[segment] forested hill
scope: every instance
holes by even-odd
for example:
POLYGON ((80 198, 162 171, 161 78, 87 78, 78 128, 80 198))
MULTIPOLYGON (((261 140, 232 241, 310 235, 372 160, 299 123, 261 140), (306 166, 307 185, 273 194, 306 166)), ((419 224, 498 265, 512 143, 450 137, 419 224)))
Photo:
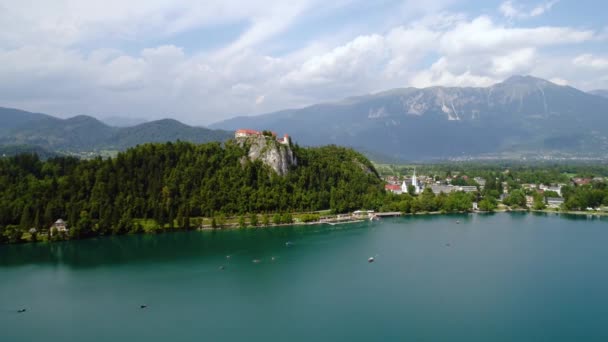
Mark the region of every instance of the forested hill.
POLYGON ((62 119, 47 115, 27 112, 14 109, 0 107, 0 145, 21 145, 38 146, 50 151, 64 151, 77 152, 101 150, 123 150, 141 144, 156 142, 164 142, 181 140, 196 143, 203 143, 216 141, 221 142, 228 140, 233 136, 232 132, 221 130, 213 130, 202 127, 189 126, 178 121, 170 119, 166 119, 148 122, 128 127, 116 127, 110 126, 92 117, 81 115, 66 119, 62 119))
POLYGON ((230 141, 223 146, 219 142, 197 145, 185 142, 143 145, 128 150, 111 159, 78 160, 74 158, 64 157, 41 161, 35 155, 27 154, 0 159, 0 239, 8 239, 32 228, 46 230, 58 217, 67 220, 73 238, 134 232, 142 229, 133 219, 153 219, 160 227, 178 225, 188 228, 191 217, 252 213, 306 211, 332 208, 340 212, 366 207, 374 207, 374 202, 383 194, 383 184, 372 164, 360 154, 352 150, 334 146, 311 148, 292 147, 299 164, 282 177, 260 161, 253 162, 246 157, 247 151, 230 141))

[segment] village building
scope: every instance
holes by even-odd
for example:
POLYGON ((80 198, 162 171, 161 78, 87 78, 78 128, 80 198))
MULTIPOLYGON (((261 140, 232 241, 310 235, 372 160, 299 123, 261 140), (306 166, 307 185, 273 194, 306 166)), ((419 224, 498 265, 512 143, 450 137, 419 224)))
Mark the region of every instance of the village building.
POLYGON ((550 208, 558 208, 564 203, 564 199, 560 197, 554 198, 556 197, 549 197, 546 199, 547 205, 550 208))
POLYGON ((386 184, 385 186, 385 190, 388 191, 389 191, 395 194, 401 194, 403 193, 402 188, 402 186, 397 184, 386 184))
POLYGON ((578 178, 573 178, 572 181, 575 185, 579 186, 583 185, 587 185, 587 184, 591 183, 592 179, 590 178, 584 178, 576 177, 578 178))
POLYGON ((400 186, 395 182, 399 180, 394 178, 390 178, 390 182, 387 184, 385 184, 385 190, 398 194, 408 193, 408 188, 411 184, 414 188, 414 194, 419 194, 422 192, 422 188, 420 184, 417 179, 415 171, 411 179, 404 178, 400 186))
POLYGON ((477 184, 479 184, 481 188, 484 188, 486 183, 486 180, 484 178, 480 177, 475 177, 474 180, 477 184))
POLYGON ((456 190, 455 189, 456 187, 452 185, 433 184, 430 187, 434 194, 446 193, 446 194, 456 190))
POLYGON ((523 189, 534 190, 538 188, 539 187, 535 184, 522 184, 521 186, 523 189))
POLYGON ((62 232, 67 232, 68 230, 67 224, 66 223, 63 219, 59 218, 50 228, 51 236, 53 233, 53 231, 62 232))
POLYGON ((542 184, 539 187, 540 190, 545 191, 549 191, 556 192, 561 198, 562 194, 561 191, 562 187, 563 186, 559 184, 554 186, 549 186, 542 184))
POLYGON ((472 192, 477 192, 478 190, 476 186, 460 186, 450 185, 434 184, 430 186, 434 194, 447 193, 445 194, 458 191, 467 192, 467 193, 472 192))

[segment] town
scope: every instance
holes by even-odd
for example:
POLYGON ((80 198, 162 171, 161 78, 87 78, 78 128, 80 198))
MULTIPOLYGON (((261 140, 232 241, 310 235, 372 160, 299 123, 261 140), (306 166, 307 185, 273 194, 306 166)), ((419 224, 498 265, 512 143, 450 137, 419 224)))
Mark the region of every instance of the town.
POLYGON ((608 199, 602 190, 606 189, 606 178, 598 176, 590 177, 571 177, 567 181, 557 182, 528 182, 518 177, 509 177, 511 173, 508 169, 502 172, 502 176, 489 179, 478 176, 470 176, 463 172, 455 171, 449 172, 443 177, 436 175, 417 175, 415 168, 409 176, 384 175, 385 187, 386 191, 396 195, 407 194, 411 196, 418 196, 426 190, 436 195, 458 192, 469 193, 472 199, 471 210, 478 211, 485 209, 492 209, 485 211, 524 209, 580 212, 588 212, 603 213, 608 212, 608 199), (589 190, 592 194, 590 199, 581 201, 581 197, 576 199, 575 192, 589 190), (489 208, 479 208, 479 202, 486 199, 495 204, 489 208), (566 202, 567 198, 571 198, 570 202, 566 202))

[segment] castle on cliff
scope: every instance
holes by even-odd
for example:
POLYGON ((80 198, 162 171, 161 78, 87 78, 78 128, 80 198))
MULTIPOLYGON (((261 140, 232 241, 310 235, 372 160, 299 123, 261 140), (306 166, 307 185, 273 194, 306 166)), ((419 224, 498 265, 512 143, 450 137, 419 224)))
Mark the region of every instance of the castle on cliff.
POLYGON ((239 129, 235 131, 235 139, 244 138, 255 137, 259 137, 264 136, 274 138, 278 142, 285 145, 290 145, 290 139, 289 135, 285 134, 283 138, 277 138, 277 134, 275 132, 267 131, 262 131, 262 132, 250 129, 239 129))

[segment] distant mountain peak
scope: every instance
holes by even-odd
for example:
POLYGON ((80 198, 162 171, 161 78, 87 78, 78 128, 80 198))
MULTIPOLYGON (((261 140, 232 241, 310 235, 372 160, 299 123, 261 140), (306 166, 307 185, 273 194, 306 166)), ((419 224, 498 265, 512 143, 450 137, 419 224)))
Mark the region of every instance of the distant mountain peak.
POLYGON ((544 79, 528 75, 513 75, 505 80, 498 84, 509 85, 528 85, 549 84, 554 84, 544 79))

